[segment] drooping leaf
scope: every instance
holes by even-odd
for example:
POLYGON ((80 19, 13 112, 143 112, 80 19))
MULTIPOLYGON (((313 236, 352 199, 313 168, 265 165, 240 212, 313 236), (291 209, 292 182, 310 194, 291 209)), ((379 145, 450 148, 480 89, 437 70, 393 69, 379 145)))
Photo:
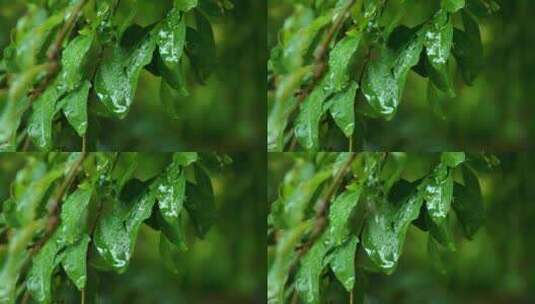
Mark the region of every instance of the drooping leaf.
POLYGON ((453 178, 447 166, 441 163, 434 170, 429 178, 428 178, 424 187, 424 198, 426 202, 426 206, 431 219, 438 225, 444 221, 449 212, 452 200, 453 190, 453 178))
POLYGON ((187 184, 187 198, 185 202, 185 206, 193 222, 199 237, 204 237, 214 222, 217 216, 212 185, 209 177, 203 169, 196 165, 195 168, 195 174, 196 184, 187 184))
POLYGON ((79 136, 83 137, 86 133, 88 125, 87 110, 87 105, 89 90, 92 84, 88 81, 84 81, 73 91, 65 96, 60 102, 64 105, 62 105, 63 112, 65 116, 70 124, 75 130, 79 136))
POLYGON ((410 223, 417 218, 423 201, 422 195, 416 194, 403 201, 396 204, 383 200, 377 201, 376 211, 367 222, 362 235, 362 244, 367 255, 374 264, 382 271, 388 274, 393 272, 400 257, 405 239, 406 233, 410 223))
POLYGON ((331 104, 329 108, 331 115, 338 126, 342 131, 346 137, 351 137, 354 131, 355 125, 355 113, 354 106, 356 93, 358 88, 358 84, 356 82, 352 82, 346 89, 339 93, 333 96, 331 100, 331 104))
POLYGON ((57 257, 61 247, 54 239, 52 239, 46 243, 32 260, 32 264, 26 280, 27 291, 28 290, 34 299, 42 303, 51 303, 52 299, 52 276, 57 266, 61 260, 57 257))
POLYGON ((84 289, 87 281, 87 268, 86 264, 87 258, 87 251, 90 239, 90 237, 85 233, 82 238, 76 243, 66 248, 63 254, 63 258, 61 261, 62 266, 66 274, 79 290, 84 289))
POLYGON ((323 84, 325 90, 331 92, 337 92, 342 90, 347 87, 349 80, 349 65, 352 58, 358 49, 361 40, 360 36, 350 36, 348 35, 338 42, 335 47, 331 50, 328 63, 329 70, 324 77, 323 84))
POLYGON ((56 103, 58 100, 58 92, 53 86, 49 86, 46 90, 33 104, 33 111, 30 118, 27 130, 29 136, 37 147, 42 150, 50 150, 52 147, 52 126, 55 110, 56 103))
POLYGON ((94 41, 94 37, 91 33, 90 35, 80 35, 74 38, 64 49, 61 59, 61 70, 58 76, 57 86, 58 92, 69 92, 77 88, 84 77, 85 77, 83 68, 87 59, 86 57, 94 41))
POLYGON ((323 114, 325 110, 323 104, 327 96, 321 87, 316 87, 304 101, 301 106, 301 108, 295 123, 295 136, 299 143, 307 150, 319 150, 319 125, 323 114))
POLYGON ((191 61, 191 63, 195 70, 200 83, 204 83, 212 72, 217 61, 213 29, 206 17, 201 12, 196 12, 197 29, 195 29, 188 27, 186 31, 186 52, 191 61))
POLYGON ((469 168, 463 168, 464 186, 457 183, 454 186, 454 195, 453 208, 461 225, 463 233, 467 238, 472 239, 475 234, 485 221, 485 209, 482 198, 479 182, 475 174, 469 168))
POLYGON ((125 49, 120 45, 115 45, 103 51, 103 59, 97 71, 95 78, 95 90, 100 101, 103 102, 110 112, 120 118, 125 117, 132 103, 140 72, 145 65, 149 64, 152 58, 152 54, 156 47, 155 35, 149 31, 138 41, 132 47, 125 49))
POLYGON ((298 272, 297 272, 295 280, 295 287, 304 303, 311 304, 320 304, 320 276, 324 268, 324 258, 329 248, 325 244, 326 237, 322 237, 316 242, 312 246, 305 256, 301 260, 298 272))
POLYGON ((186 30, 185 22, 182 13, 177 8, 170 10, 161 27, 157 32, 158 37, 157 42, 160 56, 165 64, 177 64, 181 58, 185 44, 186 30))
POLYGON ((331 253, 329 258, 330 262, 330 266, 332 270, 336 277, 348 292, 351 292, 354 287, 355 283, 355 256, 357 247, 359 240, 356 236, 351 236, 345 243, 338 247, 331 253))

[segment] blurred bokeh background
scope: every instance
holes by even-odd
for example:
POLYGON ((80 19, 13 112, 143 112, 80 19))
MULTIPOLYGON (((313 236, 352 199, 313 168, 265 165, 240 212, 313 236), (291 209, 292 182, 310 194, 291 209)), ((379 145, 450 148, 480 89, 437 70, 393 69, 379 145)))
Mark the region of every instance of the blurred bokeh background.
MULTIPOLYGON (((366 290, 365 304, 383 303, 409 304, 420 303, 429 303, 452 304, 456 303, 493 304, 522 304, 535 303, 535 244, 534 240, 535 222, 535 189, 532 182, 535 178, 535 158, 533 154, 525 153, 497 154, 501 164, 492 170, 477 170, 486 209, 486 221, 484 227, 478 231, 473 240, 469 241, 458 235, 457 250, 444 258, 445 263, 441 264, 429 255, 427 247, 427 235, 414 225, 410 226, 398 267, 392 275, 366 273, 366 279, 357 277, 356 284, 357 292, 366 290)), ((274 202, 277 197, 279 184, 285 173, 292 164, 290 153, 270 153, 268 171, 268 202, 274 202)), ((427 154, 412 155, 421 160, 420 164, 415 163, 411 170, 405 174, 417 177, 420 171, 426 172, 432 164, 432 155, 427 154)), ((347 292, 335 280, 328 291, 332 303, 347 303, 347 292)))
MULTIPOLYGON (((204 86, 196 83, 191 72, 189 82, 190 96, 177 99, 179 117, 175 119, 167 113, 160 100, 160 79, 143 69, 131 111, 125 120, 106 119, 100 118, 98 123, 90 119, 90 132, 95 132, 91 135, 100 139, 95 149, 117 151, 150 151, 209 150, 242 151, 248 149, 264 147, 266 122, 265 107, 265 65, 267 53, 265 36, 266 28, 266 1, 232 0, 234 8, 216 16, 210 17, 216 39, 217 55, 216 69, 204 86)), ((25 0, 0 0, 0 53, 9 42, 11 30, 25 11, 25 0)), ((140 0, 136 2, 137 10, 135 22, 144 26, 161 19, 172 4, 172 0, 140 0)), ((79 141, 74 134, 63 134, 64 151, 79 149, 79 141)), ((215 6, 216 0, 207 0, 203 1, 215 6)))
MULTIPOLYGON (((232 164, 225 166, 218 172, 211 172, 212 181, 219 218, 204 240, 196 240, 178 260, 178 274, 171 273, 164 265, 159 252, 159 234, 146 225, 142 225, 138 238, 133 258, 126 272, 122 274, 110 272, 96 272, 89 266, 88 288, 97 290, 98 303, 195 303, 204 304, 265 303, 266 287, 265 281, 266 269, 265 233, 266 229, 266 153, 235 153, 229 155, 233 160, 232 164)), ((9 194, 9 186, 17 171, 24 162, 23 153, 0 153, 0 202, 4 201, 9 194)), ((78 303, 80 295, 71 284, 64 284, 65 288, 59 291, 65 301, 60 303, 78 303)), ((88 299, 87 303, 93 303, 88 299)))
MULTIPOLYGON (((444 104, 444 119, 433 112, 427 98, 427 80, 421 77, 414 72, 410 72, 403 100, 394 119, 388 122, 383 120, 369 118, 358 115, 357 137, 366 141, 360 144, 367 150, 415 151, 482 150, 515 151, 524 148, 534 147, 535 129, 535 46, 535 28, 532 13, 535 9, 535 0, 496 0, 502 8, 496 14, 479 19, 484 47, 484 68, 472 87, 464 85, 459 74, 456 78, 457 97, 440 101, 444 104)), ((270 49, 277 43, 277 33, 286 17, 292 12, 292 6, 297 3, 309 1, 277 0, 268 0, 268 45, 270 49)), ((412 26, 421 22, 440 6, 440 0, 409 0, 409 4, 415 8, 406 13, 402 23, 412 26)), ((347 144, 341 132, 332 127, 333 131, 326 136, 332 149, 341 151, 347 149, 347 144)))

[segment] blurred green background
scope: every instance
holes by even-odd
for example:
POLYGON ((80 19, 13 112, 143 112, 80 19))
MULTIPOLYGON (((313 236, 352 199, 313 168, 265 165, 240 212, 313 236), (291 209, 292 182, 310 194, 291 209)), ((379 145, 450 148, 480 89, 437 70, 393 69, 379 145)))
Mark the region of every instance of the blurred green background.
MULTIPOLYGON (((122 121, 100 118, 98 124, 94 121, 90 121, 89 132, 96 132, 91 135, 100 139, 96 150, 127 151, 149 151, 212 150, 239 151, 264 147, 265 139, 265 82, 266 42, 265 38, 266 26, 265 17, 266 1, 231 0, 235 7, 231 10, 225 11, 224 15, 210 17, 215 35, 217 51, 217 62, 216 69, 205 85, 201 86, 191 77, 188 86, 192 96, 177 99, 179 118, 174 120, 165 110, 160 101, 160 79, 143 69, 134 102, 129 115, 122 121)), ((10 31, 25 11, 24 0, 0 0, 0 52, 9 44, 10 31)), ((154 1, 150 0, 138 0, 135 22, 145 26, 162 18, 173 0, 154 1)), ((64 151, 79 150, 80 140, 73 134, 63 134, 64 151)), ((215 4, 215 0, 203 0, 203 2, 215 4)))
MULTIPOLYGON (((178 263, 180 273, 174 274, 165 268, 159 252, 159 234, 146 225, 142 225, 138 238, 133 258, 126 272, 120 275, 112 272, 96 272, 89 267, 88 290, 92 288, 98 292, 98 303, 195 303, 205 304, 265 303, 266 287, 265 283, 266 267, 265 235, 266 227, 266 187, 266 153, 235 153, 229 155, 233 160, 232 164, 225 166, 218 172, 211 172, 212 181, 219 218, 204 240, 196 240, 182 256, 178 263)), ((7 198, 9 191, 9 186, 17 171, 24 162, 23 153, 0 153, 0 202, 7 198)), ((79 303, 79 293, 69 282, 60 293, 65 301, 60 303, 79 303)))
MULTIPOLYGON (((478 170, 478 176, 482 189, 486 210, 486 222, 471 241, 459 237, 457 243, 457 251, 445 258, 445 267, 440 267, 427 251, 427 235, 414 225, 410 226, 397 270, 390 276, 380 274, 366 273, 366 279, 357 277, 356 286, 357 292, 366 290, 365 304, 380 303, 433 303, 448 304, 465 303, 484 304, 535 303, 535 244, 534 240, 535 222, 535 188, 532 183, 535 178, 535 155, 527 153, 498 154, 501 165, 491 170, 478 170)), ((278 186, 285 173, 292 164, 291 153, 270 153, 268 171, 268 202, 274 202, 278 194, 278 186)), ((432 164, 431 153, 411 154, 422 161, 403 174, 411 175, 415 178, 429 169, 432 164)), ((347 293, 336 279, 330 289, 326 290, 333 303, 347 303, 347 293)))
MULTIPOLYGON (((361 145, 368 150, 415 151, 482 150, 513 151, 524 148, 532 148, 535 136, 535 84, 535 22, 532 15, 535 10, 535 0, 497 0, 501 8, 499 12, 484 19, 480 19, 485 58, 483 70, 472 87, 464 85, 459 74, 456 78, 457 98, 443 100, 445 119, 433 113, 427 98, 427 80, 421 77, 414 72, 410 72, 403 100, 394 119, 388 122, 377 119, 365 118, 361 115, 357 116, 358 123, 356 131, 359 140, 366 139, 361 145)), ((268 45, 270 49, 277 43, 277 33, 286 17, 292 12, 292 4, 312 1, 269 0, 268 29, 268 45)), ((405 2, 415 7, 404 15, 403 23, 413 26, 439 7, 440 0, 409 0, 405 2)), ((332 149, 341 151, 347 149, 347 143, 342 134, 336 127, 326 136, 332 149)))

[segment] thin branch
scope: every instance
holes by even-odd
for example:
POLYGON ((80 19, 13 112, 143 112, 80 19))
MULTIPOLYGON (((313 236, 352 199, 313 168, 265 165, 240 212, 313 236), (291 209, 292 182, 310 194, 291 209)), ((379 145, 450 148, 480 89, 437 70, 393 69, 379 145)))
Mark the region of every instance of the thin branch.
POLYGON ((67 35, 72 29, 79 16, 80 13, 83 7, 87 2, 87 0, 80 0, 74 8, 71 13, 67 21, 63 27, 57 35, 53 43, 48 50, 47 55, 49 61, 58 61, 59 56, 59 52, 65 39, 67 35))
POLYGON ((29 92, 29 96, 31 101, 36 99, 44 92, 60 69, 59 55, 63 42, 74 26, 74 25, 78 18, 83 7, 87 2, 87 0, 80 0, 78 4, 74 7, 68 19, 65 23, 56 36, 54 41, 47 51, 47 57, 49 61, 49 65, 45 76, 43 80, 37 87, 29 92))
POLYGON ((33 249, 33 252, 38 252, 41 247, 45 244, 55 231, 59 224, 59 214, 60 204, 66 192, 70 187, 75 178, 80 167, 82 163, 85 158, 85 154, 86 153, 82 152, 76 163, 75 162, 69 171, 67 176, 59 187, 57 187, 54 194, 50 199, 48 203, 48 223, 46 229, 45 236, 39 240, 33 249))
POLYGON ((357 155, 356 153, 351 153, 348 159, 337 173, 337 174, 327 190, 326 189, 325 195, 320 198, 317 202, 315 208, 316 212, 315 217, 315 225, 313 230, 309 239, 305 245, 301 247, 300 255, 302 256, 306 253, 316 240, 320 237, 328 223, 328 217, 327 217, 330 206, 331 201, 333 197, 339 188, 343 180, 343 179, 357 155))
MULTIPOLYGON (((357 0, 349 0, 331 26, 320 44, 314 52, 314 69, 312 82, 299 94, 298 99, 299 103, 303 102, 305 98, 309 95, 321 79, 328 67, 328 63, 325 61, 329 46, 332 40, 347 18, 350 14, 350 10, 357 0)), ((297 144, 295 136, 292 131, 290 147, 291 152, 297 144)), ((293 111, 297 110, 299 107, 297 106, 293 111)))

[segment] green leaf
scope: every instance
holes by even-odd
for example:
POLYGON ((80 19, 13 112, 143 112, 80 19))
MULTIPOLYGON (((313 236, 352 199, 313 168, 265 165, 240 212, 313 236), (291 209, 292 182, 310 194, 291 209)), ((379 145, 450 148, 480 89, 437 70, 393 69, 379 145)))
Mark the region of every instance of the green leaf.
POLYGON ((107 265, 108 266, 120 273, 125 271, 132 255, 139 228, 143 221, 149 218, 151 214, 152 208, 156 200, 151 191, 146 191, 130 206, 126 206, 118 200, 110 200, 103 202, 103 209, 94 233, 94 243, 97 251, 107 265))
POLYGON ((284 294, 286 282, 290 272, 290 268, 297 259, 297 255, 294 249, 295 247, 309 228, 310 223, 300 223, 290 229, 281 231, 280 237, 275 250, 275 257, 273 262, 270 266, 267 279, 267 296, 268 304, 279 304, 284 303, 284 294))
POLYGON ((281 60, 283 65, 287 71, 292 71, 302 66, 304 62, 304 56, 321 29, 330 23, 331 18, 331 14, 330 13, 319 16, 311 22, 290 35, 285 42, 281 60))
POLYGON ((140 41, 135 42, 133 47, 125 48, 118 44, 111 46, 104 50, 102 62, 97 71, 95 78, 95 90, 100 101, 104 103, 108 110, 120 118, 125 117, 132 103, 137 86, 138 78, 143 67, 151 62, 153 52, 156 48, 155 35, 149 32, 142 36, 140 41))
POLYGON ((54 86, 49 86, 46 90, 33 104, 33 111, 29 120, 28 128, 27 129, 28 135, 39 149, 47 151, 52 148, 52 124, 55 112, 55 107, 58 100, 58 92, 54 86))
POLYGON ((286 174, 285 180, 285 184, 281 189, 281 195, 277 201, 273 204, 272 208, 271 217, 276 227, 292 227, 303 220, 305 210, 309 205, 314 194, 322 183, 330 177, 331 171, 325 169, 315 173, 313 166, 309 164, 302 164, 286 174))
POLYGON ((198 0, 174 0, 174 4, 177 9, 184 11, 188 11, 194 8, 198 5, 198 0))
POLYGON ((457 12, 465 6, 465 0, 441 0, 441 7, 448 11, 448 12, 453 13, 457 12))
POLYGON ((319 150, 319 125, 323 114, 325 110, 323 104, 327 96, 321 87, 317 86, 304 101, 301 106, 300 111, 296 120, 294 129, 296 140, 307 150, 319 150))
POLYGON ((30 256, 29 251, 27 248, 32 240, 34 234, 45 226, 45 221, 34 221, 19 229, 15 230, 11 238, 7 247, 7 257, 3 263, 0 273, 0 294, 0 303, 15 303, 17 282, 19 278, 22 268, 27 260, 30 256))
POLYGON ((44 244, 44 245, 35 256, 32 260, 32 265, 26 279, 26 283, 27 289, 35 300, 42 303, 51 303, 52 299, 52 288, 51 284, 52 276, 56 267, 60 261, 58 254, 61 248, 54 238, 52 238, 44 244))
POLYGON ((267 138, 269 151, 282 151, 284 143, 284 131, 288 123, 288 119, 298 105, 297 99, 293 94, 307 75, 311 74, 312 66, 307 66, 296 69, 287 75, 281 76, 280 82, 278 83, 274 103, 269 114, 268 121, 268 134, 267 138))
POLYGON ((461 73, 464 79, 468 85, 471 85, 482 68, 483 64, 483 48, 481 39, 481 35, 479 30, 479 26, 472 16, 465 12, 462 14, 465 31, 457 29, 454 30, 454 45, 453 52, 460 67, 461 73))
POLYGON ((196 165, 194 168, 196 183, 187 185, 187 198, 185 202, 185 206, 194 224, 195 229, 199 237, 203 238, 215 221, 216 217, 216 209, 214 199, 214 195, 211 181, 208 175, 203 169, 196 165))
POLYGON ((332 117, 337 125, 343 132, 346 137, 351 137, 354 131, 355 125, 355 111, 354 106, 356 93, 358 88, 358 84, 356 82, 352 82, 345 90, 333 96, 331 100, 331 104, 329 108, 332 117))
POLYGON ((60 217, 61 223, 56 232, 58 235, 57 242, 62 245, 72 245, 79 241, 82 233, 87 232, 88 227, 87 224, 87 209, 93 193, 93 187, 87 184, 80 185, 77 190, 70 194, 62 205, 60 217))
POLYGON ((320 276, 324 268, 324 258, 329 248, 325 245, 324 241, 327 239, 323 236, 315 242, 306 254, 301 260, 300 266, 295 279, 295 287, 304 303, 311 304, 320 304, 320 276))
POLYGON ((347 87, 349 80, 349 72, 350 63, 360 44, 361 37, 359 36, 347 36, 338 42, 337 43, 330 53, 329 60, 329 69, 322 82, 325 90, 329 92, 337 92, 342 90, 347 87))
POLYGON ((90 238, 86 233, 77 243, 70 246, 66 248, 63 254, 63 258, 61 262, 63 268, 66 274, 79 290, 84 289, 86 284, 87 278, 87 268, 86 264, 87 258, 87 251, 90 238))
POLYGON ((326 231, 327 235, 326 241, 330 247, 339 246, 346 240, 349 233, 348 223, 353 211, 357 207, 361 192, 361 186, 357 184, 353 184, 348 186, 347 190, 343 192, 332 202, 329 212, 329 224, 326 231))
POLYGON ((362 90, 365 97, 371 107, 378 113, 384 116, 388 117, 392 116, 395 112, 399 103, 399 86, 397 81, 391 71, 394 60, 392 52, 385 47, 383 47, 375 58, 370 60, 365 76, 362 82, 362 90))
POLYGON ((160 255, 165 266, 168 270, 177 275, 179 272, 177 261, 180 257, 180 252, 166 237, 163 233, 159 235, 160 237, 159 249, 160 255))
POLYGON ((186 31, 186 27, 184 19, 181 12, 177 9, 172 9, 164 20, 161 26, 157 32, 157 42, 159 49, 159 53, 164 63, 169 64, 174 64, 178 63, 182 56, 185 43, 186 31))
POLYGON ((359 241, 358 237, 354 236, 350 236, 350 237, 345 243, 338 247, 330 254, 329 258, 330 262, 330 266, 332 270, 336 277, 348 292, 351 292, 354 287, 355 281, 355 263, 354 263, 357 246, 359 241))
POLYGON ((464 162, 466 158, 465 153, 466 152, 443 152, 441 155, 441 161, 449 167, 454 168, 458 166, 464 162))
POLYGON ((379 269, 388 274, 392 273, 396 266, 402 251, 407 230, 411 222, 417 218, 424 199, 417 193, 407 199, 395 204, 382 199, 376 201, 376 209, 374 213, 367 222, 362 235, 362 244, 366 253, 370 259, 379 269))
POLYGON ((91 85, 90 81, 84 81, 73 91, 67 95, 61 100, 63 112, 65 116, 70 124, 75 130, 80 137, 82 137, 86 134, 87 128, 87 104, 89 92, 91 85))
POLYGON ((426 68, 431 78, 437 87, 451 96, 454 95, 452 82, 450 78, 448 66, 447 65, 453 44, 453 25, 447 13, 443 11, 439 11, 434 17, 432 21, 424 30, 424 44, 426 48, 427 64, 426 68))
POLYGON ((437 224, 441 224, 447 216, 449 212, 451 204, 453 192, 453 178, 447 166, 441 163, 434 170, 429 178, 424 183, 424 198, 426 202, 426 206, 431 219, 437 224))
POLYGON ((465 185, 464 186, 456 183, 454 186, 454 195, 453 208, 461 225, 463 233, 468 239, 472 239, 476 232, 483 224, 485 220, 485 209, 482 198, 479 182, 474 173, 469 168, 463 168, 463 173, 465 185))
POLYGON ((155 182, 154 189, 158 202, 159 210, 162 218, 167 224, 167 229, 163 230, 169 240, 173 240, 175 244, 182 249, 186 249, 184 238, 181 231, 183 228, 181 224, 182 211, 185 198, 186 184, 186 179, 183 171, 181 167, 183 159, 176 157, 172 164, 167 168, 165 173, 155 182))
POLYGON ((83 68, 87 58, 86 57, 90 50, 94 40, 93 34, 88 35, 78 35, 66 46, 63 52, 61 60, 61 66, 62 68, 58 76, 57 89, 61 92, 69 92, 79 87, 81 81, 85 77, 83 68))
POLYGON ((178 152, 173 154, 173 163, 174 163, 181 166, 186 167, 194 163, 199 160, 199 157, 197 152, 178 152))
POLYGON ((51 170, 32 181, 25 187, 20 189, 20 193, 16 193, 13 199, 14 204, 12 209, 7 206, 4 210, 10 217, 14 219, 13 225, 17 227, 23 227, 32 221, 35 217, 42 201, 52 184, 63 175, 63 168, 58 167, 51 170))
POLYGON ((217 62, 217 59, 215 46, 214 35, 211 24, 203 14, 199 12, 196 12, 197 29, 195 29, 188 27, 186 37, 186 52, 197 75, 197 77, 200 83, 204 83, 213 71, 217 62))

